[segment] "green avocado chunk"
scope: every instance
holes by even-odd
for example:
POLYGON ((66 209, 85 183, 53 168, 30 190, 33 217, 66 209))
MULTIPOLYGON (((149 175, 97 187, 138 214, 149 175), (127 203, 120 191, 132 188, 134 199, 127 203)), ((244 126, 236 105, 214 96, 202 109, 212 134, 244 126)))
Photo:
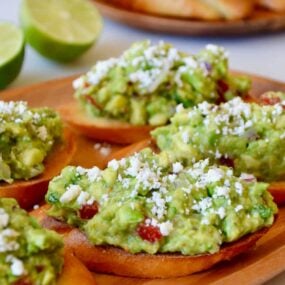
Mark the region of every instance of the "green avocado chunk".
POLYGON ((0 198, 0 285, 24 284, 47 285, 55 285, 57 277, 61 271, 63 263, 63 243, 61 237, 54 232, 43 228, 25 211, 19 208, 16 200, 9 198, 0 198))
MULTIPOLYGON (((235 174, 239 175, 244 172, 252 174, 262 181, 269 181, 284 180, 285 170, 285 158, 283 154, 285 151, 285 112, 283 108, 285 101, 280 101, 273 105, 264 105, 245 103, 238 97, 218 106, 204 102, 191 109, 186 109, 180 108, 171 120, 171 124, 164 127, 158 128, 152 132, 152 136, 155 140, 160 150, 168 153, 173 161, 180 160, 186 165, 190 165, 195 161, 202 159, 209 158, 212 163, 224 164, 229 165, 234 167, 235 174)), ((272 93, 268 94, 272 101, 272 93)), ((281 94, 277 94, 279 99, 281 94)))
POLYGON ((29 109, 25 102, 8 102, 0 101, 0 182, 3 181, 10 183, 17 179, 23 179, 27 180, 40 174, 44 171, 44 160, 51 150, 55 143, 61 139, 62 135, 62 124, 59 115, 51 109, 47 108, 29 109))
POLYGON ((209 160, 202 160, 189 167, 185 167, 179 162, 172 163, 166 153, 156 154, 149 149, 144 150, 120 161, 114 160, 110 161, 106 170, 101 170, 96 167, 89 169, 70 166, 65 168, 60 175, 51 181, 45 200, 52 206, 49 215, 80 228, 94 245, 110 245, 119 247, 131 253, 146 252, 150 254, 172 252, 178 252, 185 255, 192 255, 218 252, 222 244, 234 241, 247 234, 252 233, 262 228, 272 225, 277 209, 267 188, 267 183, 258 183, 253 176, 243 174, 241 177, 234 176, 231 167, 210 165, 209 160))
POLYGON ((74 81, 75 97, 90 117, 101 117, 129 122, 134 125, 150 125, 157 126, 166 124, 175 111, 175 107, 180 103, 187 107, 195 105, 205 100, 211 102, 218 102, 228 100, 236 96, 246 95, 250 87, 250 80, 244 76, 230 75, 228 68, 228 61, 227 54, 222 47, 207 45, 205 49, 194 55, 189 55, 177 50, 169 44, 161 42, 154 46, 148 41, 136 42, 119 57, 97 62, 94 67, 84 75, 74 81))

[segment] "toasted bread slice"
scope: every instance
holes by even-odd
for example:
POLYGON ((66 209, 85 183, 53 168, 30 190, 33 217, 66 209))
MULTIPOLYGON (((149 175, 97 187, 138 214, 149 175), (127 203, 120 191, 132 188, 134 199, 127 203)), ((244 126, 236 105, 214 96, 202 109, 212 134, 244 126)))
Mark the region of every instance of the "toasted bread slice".
POLYGON ((284 12, 285 10, 285 1, 283 0, 258 0, 257 2, 262 6, 269 9, 273 10, 277 12, 284 12))
POLYGON ((269 191, 272 195, 276 204, 279 206, 281 206, 285 205, 285 181, 280 181, 276 182, 272 182, 269 187, 269 191))
POLYGON ((112 0, 107 2, 120 6, 125 9, 135 10, 137 11, 164 16, 180 17, 185 18, 191 18, 207 20, 229 19, 229 20, 245 18, 252 12, 254 5, 253 0, 175 0, 177 1, 169 0, 112 0))
POLYGON ((61 273, 57 282, 57 285, 72 285, 77 284, 92 285, 96 285, 95 279, 94 278, 91 272, 87 269, 83 263, 74 256, 74 254, 68 251, 65 251, 64 258, 64 264, 63 269, 61 273))
POLYGON ((149 133, 154 128, 151 126, 135 126, 128 123, 100 118, 95 119, 90 117, 84 113, 76 102, 74 102, 60 108, 59 112, 64 120, 73 128, 80 133, 86 136, 96 140, 101 141, 118 144, 128 144, 140 141, 149 137, 150 137, 149 133))
POLYGON ((0 198, 4 197, 8 197, 15 198, 18 202, 21 207, 25 209, 30 209, 34 205, 39 203, 42 201, 47 190, 49 180, 51 179, 59 173, 63 167, 67 165, 71 160, 76 148, 75 141, 71 131, 67 127, 64 131, 64 138, 63 143, 57 144, 51 152, 47 157, 45 161, 45 168, 44 172, 40 175, 34 178, 27 180, 17 180, 11 184, 5 183, 0 183, 0 198))
POLYGON ((72 229, 72 227, 67 224, 53 218, 47 215, 47 211, 50 209, 50 205, 46 204, 42 206, 29 212, 29 214, 35 218, 43 227, 48 229, 53 230, 61 234, 65 234, 71 231, 72 229))
POLYGON ((266 228, 247 236, 233 243, 228 244, 222 247, 220 251, 214 254, 210 254, 193 256, 184 256, 180 254, 157 254, 153 255, 147 254, 131 254, 121 249, 109 246, 94 246, 90 243, 85 235, 77 229, 73 229, 69 234, 65 236, 65 241, 66 247, 73 251, 76 256, 86 265, 89 270, 98 272, 107 273, 131 277, 150 278, 166 278, 183 276, 209 269, 209 268, 222 261, 230 260, 236 256, 248 250, 255 245, 257 241, 269 230, 266 228))
POLYGON ((50 207, 46 205, 30 213, 45 227, 54 230, 63 234, 65 242, 65 247, 76 255, 86 266, 89 270, 98 272, 107 273, 131 277, 150 278, 166 278, 184 276, 207 269, 222 261, 230 260, 236 256, 250 249, 268 230, 268 227, 244 237, 237 241, 223 246, 220 251, 214 254, 210 254, 193 256, 186 256, 179 254, 158 254, 154 255, 146 254, 132 254, 118 248, 110 246, 95 246, 90 243, 85 235, 79 230, 71 227, 46 215, 46 210, 50 207))

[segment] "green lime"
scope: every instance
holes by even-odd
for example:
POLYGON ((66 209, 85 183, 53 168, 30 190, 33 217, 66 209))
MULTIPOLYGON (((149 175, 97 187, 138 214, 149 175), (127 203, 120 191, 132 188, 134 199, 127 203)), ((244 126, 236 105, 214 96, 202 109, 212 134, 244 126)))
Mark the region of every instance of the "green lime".
POLYGON ((87 0, 23 0, 21 8, 21 20, 27 42, 42 55, 53 60, 66 62, 75 59, 91 47, 95 42, 99 35, 102 28, 102 19, 94 4, 87 0))
POLYGON ((24 37, 22 32, 20 29, 9 23, 0 23, 0 83, 0 89, 3 89, 17 77, 21 69, 24 57, 24 52, 25 48, 24 37))

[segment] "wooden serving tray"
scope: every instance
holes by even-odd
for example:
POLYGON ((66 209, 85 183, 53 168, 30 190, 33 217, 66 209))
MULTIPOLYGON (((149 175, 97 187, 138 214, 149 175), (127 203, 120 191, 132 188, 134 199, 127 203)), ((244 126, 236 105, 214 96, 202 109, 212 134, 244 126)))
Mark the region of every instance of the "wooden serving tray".
POLYGON ((93 0, 100 11, 105 16, 111 19, 130 26, 155 32, 164 32, 174 34, 197 36, 218 36, 216 35, 225 36, 233 36, 251 34, 265 32, 276 32, 285 29, 285 13, 279 13, 268 11, 261 9, 256 9, 252 16, 246 19, 229 21, 208 21, 196 20, 172 17, 152 15, 124 9, 111 4, 108 4, 107 1, 97 0, 93 0))
MULTIPOLYGON (((181 278, 169 279, 154 279, 156 280, 144 279, 128 278, 102 274, 94 274, 98 285, 143 285, 163 285, 190 284, 194 285, 211 284, 220 285, 245 284, 249 285, 260 284, 272 278, 285 270, 285 208, 280 209, 278 220, 266 235, 260 240, 255 248, 229 262, 225 262, 208 271, 181 278)), ((0 100, 23 100, 28 102, 31 107, 48 106, 57 109, 58 107, 72 101, 72 91, 71 83, 75 76, 66 78, 45 82, 30 86, 0 92, 0 100)), ((110 156, 103 156, 94 146, 95 142, 76 134, 77 144, 77 152, 71 164, 89 167, 96 165, 103 168, 110 156)), ((285 92, 285 83, 283 83, 260 77, 249 75, 253 81, 252 96, 257 97, 264 92, 272 90, 276 91, 280 90, 285 92)), ((112 145, 110 155, 121 148, 122 146, 112 145)))

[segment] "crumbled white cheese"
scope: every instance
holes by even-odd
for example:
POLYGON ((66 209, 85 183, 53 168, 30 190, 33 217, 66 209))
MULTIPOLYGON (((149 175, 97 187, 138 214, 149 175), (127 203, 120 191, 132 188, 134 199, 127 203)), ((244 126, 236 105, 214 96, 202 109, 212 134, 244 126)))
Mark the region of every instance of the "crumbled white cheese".
POLYGON ((87 171, 87 175, 88 179, 91 183, 94 182, 100 177, 101 171, 98 167, 94 166, 94 167, 88 170, 87 171))
POLYGON ((215 188, 215 196, 216 194, 219 198, 219 196, 223 196, 227 197, 230 191, 230 189, 228 187, 224 186, 219 186, 215 188))
POLYGON ((217 211, 217 213, 220 218, 220 219, 224 219, 225 215, 226 217, 226 212, 224 207, 220 207, 217 211))
POLYGON ((172 222, 168 221, 162 223, 160 223, 159 226, 160 231, 163 236, 168 236, 173 229, 173 225, 172 222))
POLYGON ((40 206, 37 204, 33 206, 34 211, 35 210, 39 209, 40 206))
POLYGON ((76 185, 72 184, 70 185, 69 185, 64 193, 60 198, 60 202, 63 203, 68 203, 72 201, 76 198, 77 198, 80 193, 81 193, 82 189, 79 185, 76 185))
POLYGON ((79 205, 92 204, 94 202, 94 198, 92 198, 90 194, 88 192, 82 191, 81 192, 77 198, 77 200, 76 200, 78 204, 79 205))
POLYGON ((184 109, 183 104, 180 104, 176 106, 176 113, 179 113, 183 111, 184 109))
POLYGON ((239 182, 235 182, 235 184, 236 192, 240 195, 242 195, 243 191, 243 187, 241 183, 239 182))
POLYGON ((25 271, 24 265, 23 261, 11 255, 8 255, 6 258, 6 262, 11 263, 11 267, 10 265, 12 275, 16 276, 20 276, 24 275, 25 271))
POLYGON ((118 170, 120 164, 119 163, 117 160, 113 159, 114 160, 109 161, 108 166, 109 167, 113 168, 115 171, 118 170))
POLYGON ((74 89, 79 89, 84 87, 85 83, 84 77, 82 76, 74 80, 72 84, 74 89))
POLYGON ((2 208, 0 208, 0 229, 4 228, 8 225, 9 221, 9 216, 7 212, 2 208))
POLYGON ((243 208, 243 206, 241 205, 237 205, 235 208, 235 212, 238 212, 242 210, 243 208))
POLYGON ((0 231, 0 252, 5 252, 14 251, 18 249, 19 247, 19 243, 17 242, 17 238, 19 235, 20 234, 16 231, 12 229, 8 228, 5 229, 0 231))
POLYGON ((38 136, 41 140, 46 141, 47 137, 48 139, 48 134, 47 130, 45 126, 40 126, 37 130, 38 136))
POLYGON ((111 147, 109 146, 104 146, 106 147, 101 147, 100 150, 100 154, 104 156, 108 156, 111 152, 111 147))
POLYGON ((174 162, 172 166, 173 168, 173 173, 178 173, 182 171, 183 169, 183 165, 179 162, 175 162, 175 164, 174 162))

